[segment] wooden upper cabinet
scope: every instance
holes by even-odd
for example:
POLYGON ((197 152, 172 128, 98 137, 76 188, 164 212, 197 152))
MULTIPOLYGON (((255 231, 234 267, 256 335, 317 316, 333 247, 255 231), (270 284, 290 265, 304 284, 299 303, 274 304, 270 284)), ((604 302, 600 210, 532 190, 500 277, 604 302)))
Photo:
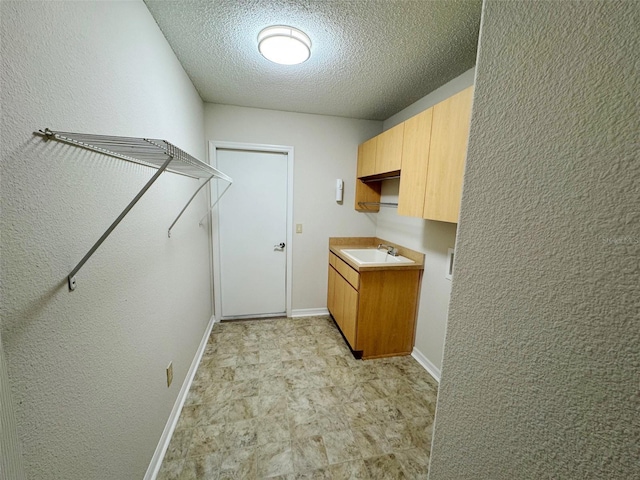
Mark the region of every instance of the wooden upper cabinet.
POLYGON ((423 217, 427 219, 454 223, 458 222, 463 177, 467 146, 473 91, 473 86, 434 106, 433 110, 432 125, 425 193, 423 217))
POLYGON ((404 137, 402 151, 401 175, 398 202, 398 214, 422 218, 423 216, 425 194, 427 179, 427 171, 429 160, 429 152, 431 136, 433 108, 430 108, 404 122, 404 137))
POLYGON ((399 170, 401 169, 403 137, 404 131, 404 122, 377 136, 377 143, 375 165, 375 173, 380 174, 399 170))
POLYGON ((362 182, 361 178, 376 174, 375 167, 376 153, 378 137, 373 138, 359 145, 358 150, 357 169, 357 173, 355 193, 355 210, 359 211, 374 212, 379 211, 379 206, 373 205, 364 205, 360 202, 380 202, 380 197, 381 187, 380 182, 368 183, 362 182))
POLYGON ((357 178, 360 178, 376 174, 376 153, 378 140, 378 136, 373 138, 358 146, 357 174, 357 178))

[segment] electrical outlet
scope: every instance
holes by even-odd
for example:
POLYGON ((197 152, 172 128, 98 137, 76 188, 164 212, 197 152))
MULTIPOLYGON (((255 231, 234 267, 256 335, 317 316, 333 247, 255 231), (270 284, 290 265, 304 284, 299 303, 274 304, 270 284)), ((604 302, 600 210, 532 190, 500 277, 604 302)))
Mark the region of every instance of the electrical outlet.
POLYGON ((301 234, 302 232, 302 224, 296 224, 296 232, 297 234, 301 234))
POLYGON ((167 387, 170 387, 173 379, 173 369, 172 362, 170 362, 166 370, 167 382, 167 387))

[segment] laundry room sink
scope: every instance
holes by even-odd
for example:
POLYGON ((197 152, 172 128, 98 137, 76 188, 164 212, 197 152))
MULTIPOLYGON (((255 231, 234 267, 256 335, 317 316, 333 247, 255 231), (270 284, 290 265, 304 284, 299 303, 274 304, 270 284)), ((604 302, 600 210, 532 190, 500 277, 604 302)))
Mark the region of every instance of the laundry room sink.
POLYGON ((342 249, 341 252, 356 262, 362 265, 379 264, 409 264, 416 263, 412 260, 400 255, 392 256, 386 250, 382 250, 371 248, 363 248, 361 249, 342 249))

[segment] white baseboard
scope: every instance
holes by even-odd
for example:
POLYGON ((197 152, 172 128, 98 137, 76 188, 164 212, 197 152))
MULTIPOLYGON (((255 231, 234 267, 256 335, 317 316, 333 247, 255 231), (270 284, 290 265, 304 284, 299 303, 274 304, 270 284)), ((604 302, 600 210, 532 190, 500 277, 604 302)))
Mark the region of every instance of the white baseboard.
POLYGON ((411 355, 438 383, 440 383, 441 371, 429 360, 418 349, 414 347, 411 355))
POLYGON ((329 315, 329 312, 327 308, 314 308, 312 309, 296 309, 291 311, 291 317, 301 317, 316 316, 329 315))
POLYGON ((155 451, 144 477, 144 480, 155 480, 160 468, 179 418, 191 385, 207 344, 213 326, 216 322, 215 316, 212 316, 208 324, 205 332, 182 386, 166 424, 155 451))

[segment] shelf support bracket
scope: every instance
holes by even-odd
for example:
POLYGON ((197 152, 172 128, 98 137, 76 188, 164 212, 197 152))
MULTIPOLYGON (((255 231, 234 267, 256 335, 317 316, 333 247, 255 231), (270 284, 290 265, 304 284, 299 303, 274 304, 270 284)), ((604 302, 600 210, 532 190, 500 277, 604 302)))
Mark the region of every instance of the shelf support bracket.
POLYGON ((187 208, 193 200, 203 187, 209 183, 215 176, 211 175, 206 181, 202 183, 194 193, 173 222, 168 229, 168 237, 171 238, 171 231, 174 226, 187 208))
POLYGON ((227 191, 230 187, 231 187, 232 183, 231 181, 225 188, 215 201, 209 208, 204 216, 200 219, 199 224, 199 226, 202 226, 203 222, 205 219, 210 213, 221 199, 227 191))
POLYGON ((86 262, 106 239, 151 186, 165 170, 169 165, 173 159, 173 156, 169 156, 162 165, 116 219, 96 242, 69 274, 68 279, 69 290, 72 291, 76 289, 76 281, 75 276, 86 262))

